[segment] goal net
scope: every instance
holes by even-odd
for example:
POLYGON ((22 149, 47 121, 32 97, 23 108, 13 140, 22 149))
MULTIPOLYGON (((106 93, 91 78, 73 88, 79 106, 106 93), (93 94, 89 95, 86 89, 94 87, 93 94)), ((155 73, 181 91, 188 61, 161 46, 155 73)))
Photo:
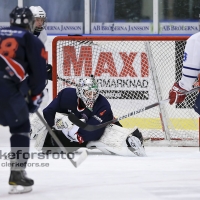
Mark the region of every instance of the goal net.
MULTIPOLYGON (((152 36, 148 37, 118 36, 103 36, 99 37, 95 36, 88 37, 82 36, 59 36, 54 38, 53 43, 53 95, 56 96, 59 91, 66 87, 75 87, 62 80, 66 80, 77 83, 81 77, 90 76, 91 74, 95 75, 99 85, 100 93, 106 97, 110 103, 115 117, 120 117, 130 112, 144 107, 168 98, 168 94, 174 82, 180 80, 181 76, 183 53, 187 37, 156 37, 152 36)), ((138 127, 142 132, 147 144, 152 145, 187 146, 199 146, 199 116, 193 109, 194 101, 198 92, 188 95, 183 103, 179 105, 169 105, 168 103, 156 107, 120 121, 123 126, 127 128, 131 128, 138 127)))

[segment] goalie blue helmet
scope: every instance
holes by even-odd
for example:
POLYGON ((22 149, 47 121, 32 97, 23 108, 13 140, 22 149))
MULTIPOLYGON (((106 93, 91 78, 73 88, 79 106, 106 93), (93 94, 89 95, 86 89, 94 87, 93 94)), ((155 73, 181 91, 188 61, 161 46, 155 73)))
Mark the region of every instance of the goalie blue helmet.
POLYGON ((77 95, 83 102, 88 109, 92 110, 93 106, 99 95, 98 83, 96 81, 94 76, 92 74, 90 77, 84 78, 79 80, 79 83, 76 90, 77 95))
POLYGON ((14 8, 10 14, 10 24, 16 26, 21 27, 27 29, 32 32, 34 32, 34 21, 35 23, 33 15, 31 11, 28 7, 23 7, 21 8, 17 6, 17 7, 14 8))

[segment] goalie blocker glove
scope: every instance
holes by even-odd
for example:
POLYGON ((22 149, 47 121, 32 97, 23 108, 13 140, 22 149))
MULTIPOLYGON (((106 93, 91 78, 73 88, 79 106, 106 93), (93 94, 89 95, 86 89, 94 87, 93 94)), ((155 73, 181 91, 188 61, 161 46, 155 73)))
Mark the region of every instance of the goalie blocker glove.
POLYGON ((170 98, 169 104, 173 105, 172 104, 174 103, 179 104, 177 103, 182 103, 184 100, 186 96, 187 95, 182 93, 186 92, 186 90, 180 87, 178 83, 177 82, 175 83, 174 84, 172 88, 169 92, 169 100, 170 98))

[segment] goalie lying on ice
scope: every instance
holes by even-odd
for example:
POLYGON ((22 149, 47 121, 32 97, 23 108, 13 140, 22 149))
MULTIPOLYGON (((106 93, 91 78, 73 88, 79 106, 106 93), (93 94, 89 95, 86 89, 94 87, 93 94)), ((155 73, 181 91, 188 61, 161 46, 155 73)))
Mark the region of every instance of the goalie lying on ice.
MULTIPOLYGON (((79 118, 92 125, 97 125, 109 121, 114 118, 111 107, 107 99, 99 93, 98 85, 93 76, 80 80, 79 84, 76 89, 72 88, 66 88, 60 91, 57 97, 43 110, 44 118, 65 147, 68 147, 70 152, 71 152, 83 147, 90 148, 96 148, 102 151, 106 154, 114 154, 126 156, 146 156, 143 145, 143 138, 138 129, 129 129, 123 128, 119 122, 95 131, 89 132, 78 127, 70 122, 67 116, 60 115, 58 118, 56 113, 63 113, 68 114, 71 112, 75 114, 79 118)), ((38 150, 50 150, 54 147, 58 147, 55 142, 47 131, 40 128, 41 132, 37 137, 35 145, 38 150)))
MULTIPOLYGON (((64 147, 69 147, 70 152, 78 150, 80 148, 98 149, 104 153, 108 155, 113 155, 130 156, 146 156, 143 144, 143 138, 141 132, 137 129, 127 129, 115 124, 112 124, 106 127, 103 134, 99 140, 94 141, 84 142, 80 144, 75 141, 71 142, 69 138, 68 133, 72 130, 76 130, 79 128, 71 123, 67 116, 62 116, 64 115, 57 114, 55 120, 55 124, 53 130, 62 143, 64 147)), ((50 150, 55 151, 59 151, 58 146, 52 138, 45 127, 41 128, 39 124, 40 129, 39 133, 36 139, 35 148, 39 151, 41 150, 45 152, 50 150)))

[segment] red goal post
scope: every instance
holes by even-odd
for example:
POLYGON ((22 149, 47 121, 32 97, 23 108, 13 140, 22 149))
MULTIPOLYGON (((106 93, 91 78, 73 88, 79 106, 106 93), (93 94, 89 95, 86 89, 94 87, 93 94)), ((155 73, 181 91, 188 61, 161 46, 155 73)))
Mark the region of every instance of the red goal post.
MULTIPOLYGON (((181 75, 182 61, 185 44, 188 37, 184 36, 58 36, 53 39, 52 48, 53 80, 53 96, 55 97, 60 90, 66 87, 75 87, 67 83, 62 80, 67 80, 76 84, 80 78, 94 74, 98 82, 101 93, 107 98, 111 105, 114 115, 118 117, 142 107, 147 106, 160 100, 168 98, 168 93, 174 82, 180 80, 181 75)), ((157 107, 121 121, 122 125, 126 128, 133 128, 137 126, 142 132, 145 138, 147 139, 146 144, 178 146, 199 146, 199 118, 192 107, 197 93, 188 96, 182 104, 169 106, 169 104, 157 107)))

